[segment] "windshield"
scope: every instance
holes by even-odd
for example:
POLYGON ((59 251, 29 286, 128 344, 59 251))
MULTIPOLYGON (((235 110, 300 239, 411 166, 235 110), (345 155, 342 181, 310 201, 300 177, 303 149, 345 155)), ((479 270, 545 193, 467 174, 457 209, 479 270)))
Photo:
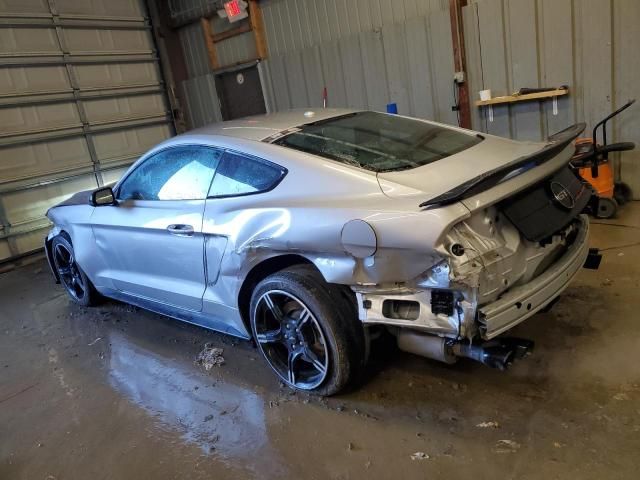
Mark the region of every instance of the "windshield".
POLYGON ((295 132, 275 141, 275 144, 291 148, 377 172, 385 172, 411 169, 425 165, 447 157, 469 148, 483 140, 481 136, 463 133, 449 128, 437 126, 417 120, 374 112, 359 112, 301 126, 295 132))

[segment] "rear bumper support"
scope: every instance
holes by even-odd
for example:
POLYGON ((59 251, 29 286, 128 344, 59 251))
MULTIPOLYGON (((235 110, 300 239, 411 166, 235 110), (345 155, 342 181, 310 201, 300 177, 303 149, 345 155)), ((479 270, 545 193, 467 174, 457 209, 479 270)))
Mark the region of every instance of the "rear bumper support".
POLYGON ((581 215, 579 219, 581 223, 576 239, 563 256, 542 274, 527 284, 512 289, 498 300, 478 309, 478 319, 480 323, 481 332, 483 339, 491 339, 520 323, 535 314, 556 298, 568 285, 584 264, 589 253, 588 240, 588 220, 585 215, 581 215))

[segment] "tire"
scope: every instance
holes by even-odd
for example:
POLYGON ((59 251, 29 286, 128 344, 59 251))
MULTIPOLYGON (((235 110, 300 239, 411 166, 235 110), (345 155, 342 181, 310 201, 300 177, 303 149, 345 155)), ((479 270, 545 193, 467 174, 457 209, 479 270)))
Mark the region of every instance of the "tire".
POLYGON ((51 250, 53 263, 61 283, 72 301, 79 305, 87 307, 97 304, 99 299, 99 295, 94 286, 75 260, 74 250, 69 238, 65 234, 60 234, 53 238, 51 246, 51 250))
POLYGON ((355 302, 341 286, 326 283, 314 267, 302 265, 292 267, 273 274, 261 281, 252 292, 250 311, 250 321, 253 336, 264 358, 280 379, 292 388, 324 396, 336 394, 355 382, 364 370, 366 352, 364 330, 358 318, 355 302))
POLYGON ((613 218, 616 214, 618 207, 616 200, 612 198, 600 197, 597 202, 597 210, 595 216, 600 219, 608 219, 613 218))
POLYGON ((632 193, 631 189, 628 184, 623 182, 615 183, 614 190, 614 198, 620 207, 621 206, 631 201, 632 197, 632 193))

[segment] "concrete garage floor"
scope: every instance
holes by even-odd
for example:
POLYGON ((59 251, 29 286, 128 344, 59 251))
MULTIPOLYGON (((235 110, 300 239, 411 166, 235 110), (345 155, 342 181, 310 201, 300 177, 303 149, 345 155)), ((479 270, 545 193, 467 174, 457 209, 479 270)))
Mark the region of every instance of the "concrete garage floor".
POLYGON ((294 393, 279 385, 252 345, 111 301, 90 311, 71 305, 61 287, 54 285, 43 261, 0 276, 0 479, 38 479, 329 478, 498 478, 591 479, 638 478, 640 459, 640 246, 611 248, 640 241, 640 203, 627 206, 615 223, 636 226, 632 228, 597 225, 592 226, 592 245, 607 249, 600 272, 583 270, 551 313, 538 315, 516 329, 513 333, 537 341, 535 354, 504 374, 466 360, 450 367, 396 351, 374 351, 369 380, 356 391, 327 401, 294 393), (226 363, 207 372, 193 362, 206 341, 224 348, 226 363), (415 452, 424 452, 429 458, 411 460, 415 452))

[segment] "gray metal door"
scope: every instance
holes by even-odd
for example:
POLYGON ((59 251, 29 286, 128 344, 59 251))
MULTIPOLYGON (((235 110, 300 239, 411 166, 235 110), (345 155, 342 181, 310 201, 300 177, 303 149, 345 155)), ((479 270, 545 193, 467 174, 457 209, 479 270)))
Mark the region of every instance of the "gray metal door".
POLYGON ((190 201, 160 201, 126 200, 115 206, 103 206, 95 209, 91 219, 97 247, 101 255, 109 259, 109 268, 96 274, 98 284, 112 282, 117 290, 140 297, 194 311, 202 310, 202 298, 205 288, 204 239, 202 231, 204 200, 190 201), (178 226, 193 227, 189 232, 177 230, 178 226))
POLYGON ((41 248, 48 223, 44 215, 47 209, 75 192, 115 181, 147 149, 173 134, 173 127, 144 0, 94 0, 90 2, 83 0, 0 0, 0 262, 41 248))
POLYGON ((148 157, 133 170, 116 188, 117 205, 95 207, 90 220, 99 252, 107 260, 104 272, 93 272, 96 285, 112 285, 118 290, 141 297, 195 311, 202 310, 202 298, 205 288, 205 242, 202 230, 205 201, 222 151, 213 148, 194 146, 179 146, 162 150, 148 157))
POLYGON ((265 103, 261 84, 257 66, 255 65, 248 68, 224 73, 217 76, 216 81, 216 87, 220 101, 223 120, 229 120, 254 115, 266 113, 265 103))

